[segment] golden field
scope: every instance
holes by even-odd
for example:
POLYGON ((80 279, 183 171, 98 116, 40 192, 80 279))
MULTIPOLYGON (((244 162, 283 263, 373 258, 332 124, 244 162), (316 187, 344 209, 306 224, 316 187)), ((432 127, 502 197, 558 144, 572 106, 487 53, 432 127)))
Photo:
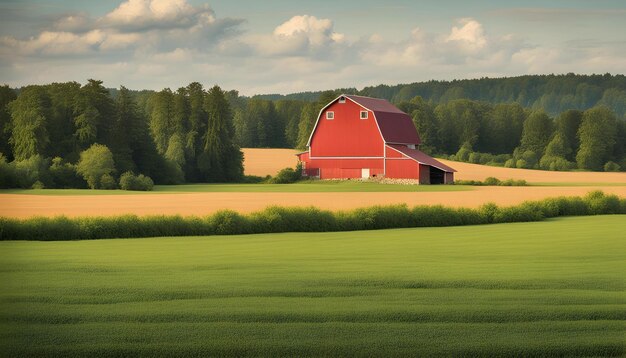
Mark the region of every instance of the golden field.
MULTIPOLYGON (((315 206, 325 209, 337 210, 376 205, 385 205, 405 203, 410 206, 419 205, 442 205, 460 207, 475 207, 491 202, 501 205, 511 205, 526 201, 558 196, 580 196, 597 189, 626 198, 626 173, 572 172, 555 172, 494 167, 448 161, 442 161, 458 170, 455 178, 479 180, 492 176, 501 179, 525 179, 531 184, 541 183, 545 184, 520 187, 471 187, 465 191, 442 191, 388 192, 325 192, 321 190, 314 192, 250 192, 245 190, 228 192, 144 193, 125 193, 117 195, 90 195, 88 191, 78 195, 50 195, 0 194, 0 216, 18 217, 66 215, 71 216, 91 216, 128 214, 147 215, 206 215, 222 209, 229 209, 241 212, 249 212, 259 210, 271 205, 290 206, 315 206)), ((295 150, 283 149, 244 149, 246 174, 262 176, 275 173, 282 168, 296 166, 295 150)))

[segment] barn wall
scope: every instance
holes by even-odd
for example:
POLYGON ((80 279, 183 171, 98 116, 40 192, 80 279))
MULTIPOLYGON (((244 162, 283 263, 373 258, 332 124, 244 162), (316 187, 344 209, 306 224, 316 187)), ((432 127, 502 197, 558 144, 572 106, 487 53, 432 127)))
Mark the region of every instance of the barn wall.
POLYGON ((407 159, 386 159, 386 178, 405 179, 415 179, 419 178, 419 164, 413 160, 407 159))
POLYGON ((307 164, 307 169, 320 168, 320 179, 338 179, 361 178, 361 171, 364 167, 370 169, 370 176, 381 176, 384 172, 384 164, 383 159, 312 159, 307 164))
POLYGON ((420 168, 419 179, 420 184, 430 184, 430 166, 422 164, 419 164, 420 168))
POLYGON ((297 155, 300 161, 304 162, 308 162, 309 160, 309 154, 308 152, 304 152, 297 155))
POLYGON ((312 157, 331 156, 336 157, 340 156, 383 157, 384 153, 383 148, 384 144, 372 112, 370 110, 367 119, 360 119, 361 106, 347 99, 345 103, 335 102, 322 113, 312 138, 310 149, 312 157), (334 120, 326 120, 326 111, 334 111, 334 120))
POLYGON ((445 184, 452 184, 454 181, 454 173, 452 172, 446 172, 445 175, 445 184))
POLYGON ((387 146, 386 147, 386 157, 389 158, 406 158, 403 154, 394 149, 387 146))

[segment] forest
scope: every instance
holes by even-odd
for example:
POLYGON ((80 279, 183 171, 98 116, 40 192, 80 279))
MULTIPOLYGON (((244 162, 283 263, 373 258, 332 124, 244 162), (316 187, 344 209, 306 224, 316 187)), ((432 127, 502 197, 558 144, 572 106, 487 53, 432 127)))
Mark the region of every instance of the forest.
POLYGON ((0 187, 117 188, 147 191, 154 184, 172 184, 190 182, 235 182, 244 180, 241 147, 303 148, 321 108, 343 92, 388 99, 412 117, 422 140, 421 149, 436 156, 482 164, 551 170, 574 170, 615 171, 626 170, 626 78, 622 75, 581 75, 567 74, 472 80, 434 81, 392 86, 383 85, 361 89, 342 89, 286 95, 240 96, 236 90, 226 91, 217 86, 206 90, 198 81, 173 91, 168 88, 158 91, 105 88, 101 81, 90 80, 83 85, 73 82, 33 85, 16 89, 0 86, 0 187))

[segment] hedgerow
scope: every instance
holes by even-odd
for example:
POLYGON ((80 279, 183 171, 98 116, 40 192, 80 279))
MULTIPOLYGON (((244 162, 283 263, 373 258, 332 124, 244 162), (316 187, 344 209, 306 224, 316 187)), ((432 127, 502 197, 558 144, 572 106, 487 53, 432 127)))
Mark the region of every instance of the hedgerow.
POLYGON ((460 185, 464 185, 485 186, 526 186, 529 184, 524 180, 517 180, 511 179, 503 180, 493 177, 487 177, 484 181, 474 180, 455 180, 453 184, 460 185))
POLYGON ((290 232, 314 232, 345 231, 421 227, 453 226, 536 221, 554 217, 611 214, 626 214, 626 200, 596 190, 583 197, 562 197, 526 202, 512 207, 500 207, 492 203, 486 204, 477 209, 436 206, 418 206, 410 208, 406 205, 378 206, 333 212, 313 207, 269 207, 261 211, 245 215, 229 210, 220 211, 206 217, 188 216, 146 216, 126 215, 111 217, 89 217, 69 218, 64 216, 52 217, 35 217, 27 219, 0 218, 0 240, 31 240, 50 241, 171 236, 223 235, 290 232))

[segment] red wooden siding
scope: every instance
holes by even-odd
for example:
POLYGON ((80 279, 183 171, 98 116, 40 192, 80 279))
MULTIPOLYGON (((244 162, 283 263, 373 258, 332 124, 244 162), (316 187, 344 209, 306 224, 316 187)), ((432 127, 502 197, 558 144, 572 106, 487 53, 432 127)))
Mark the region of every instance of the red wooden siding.
POLYGON ((411 179, 415 179, 419 177, 419 164, 413 160, 407 159, 386 159, 386 178, 411 179))
POLYGON ((344 103, 335 102, 323 111, 316 128, 311 141, 311 158, 327 156, 338 157, 354 156, 365 157, 383 157, 384 153, 384 146, 383 141, 374 118, 373 113, 368 111, 368 119, 360 119, 360 112, 364 108, 349 100, 344 103), (326 120, 326 112, 334 111, 334 120, 326 120))
POLYGON ((370 176, 381 176, 384 172, 384 163, 382 158, 380 159, 314 159, 305 164, 307 169, 320 168, 320 179, 343 178, 361 178, 362 174, 361 170, 365 168, 370 170, 370 176))
POLYGON ((389 158, 404 158, 409 159, 401 153, 396 150, 392 149, 393 148, 386 147, 386 157, 389 158))
POLYGON ((301 162, 308 162, 309 160, 309 152, 304 152, 296 154, 301 162))

